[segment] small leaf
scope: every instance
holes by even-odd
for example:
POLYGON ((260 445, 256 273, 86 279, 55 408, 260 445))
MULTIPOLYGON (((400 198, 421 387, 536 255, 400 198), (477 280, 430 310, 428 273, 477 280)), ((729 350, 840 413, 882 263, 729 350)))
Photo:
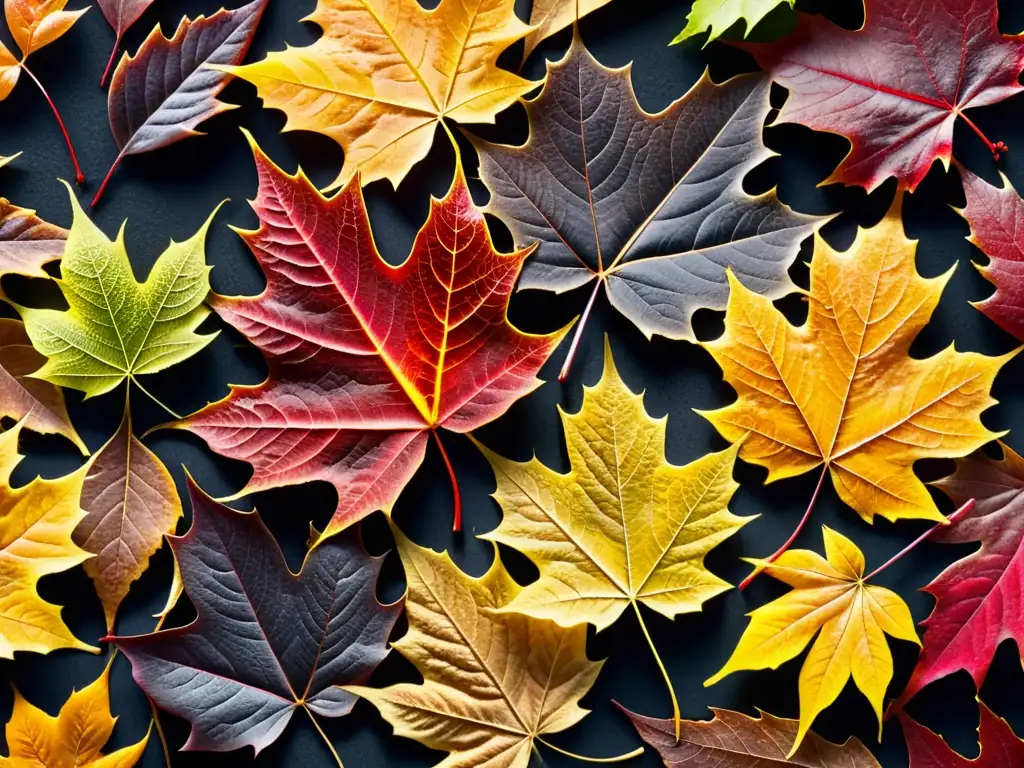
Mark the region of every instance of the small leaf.
POLYGON ((127 410, 117 432, 90 461, 83 487, 81 504, 86 516, 74 531, 74 542, 94 556, 84 564, 85 571, 94 582, 103 607, 109 632, 113 632, 117 610, 133 584, 148 568, 150 557, 162 546, 165 534, 173 534, 183 510, 173 479, 157 456, 132 434, 130 414, 127 410))
POLYGON ((25 58, 63 36, 89 8, 73 11, 64 11, 68 0, 4 0, 4 8, 9 30, 25 58))
POLYGON ((714 718, 710 721, 683 721, 680 739, 676 738, 673 720, 646 717, 623 709, 645 742, 657 750, 668 768, 775 768, 785 765, 798 766, 802 768, 881 768, 871 752, 858 740, 853 737, 842 744, 834 744, 812 732, 808 733, 803 743, 793 756, 787 760, 785 745, 792 743, 798 731, 798 721, 779 718, 763 711, 757 719, 737 712, 711 707, 714 718))
POLYGON ((137 743, 106 755, 101 751, 112 735, 117 718, 111 717, 109 699, 109 670, 109 664, 100 677, 80 691, 74 691, 62 707, 56 718, 29 703, 15 690, 12 716, 6 727, 6 739, 10 753, 9 757, 0 756, 0 768, 28 768, 32 766, 48 766, 54 768, 133 768, 142 757, 148 744, 149 734, 137 743))
POLYGON ((108 22, 115 32, 115 40, 107 66, 101 79, 101 87, 105 86, 108 77, 115 60, 118 49, 125 33, 141 16, 152 4, 155 0, 97 0, 97 4, 108 22))
POLYGON ((911 768, 1007 768, 1024 764, 1024 742, 1017 738, 1005 720, 996 716, 987 706, 979 701, 980 717, 979 729, 980 755, 974 759, 967 759, 953 751, 941 737, 903 713, 899 717, 908 749, 911 768))
POLYGON ((691 37, 708 32, 706 44, 718 38, 736 24, 741 22, 745 24, 743 37, 747 37, 760 21, 776 8, 786 2, 790 8, 795 8, 795 0, 696 0, 687 18, 687 25, 671 43, 679 43, 691 37))
POLYGON ((49 278, 42 266, 58 259, 63 255, 68 232, 64 229, 45 222, 35 215, 35 211, 14 206, 6 198, 0 198, 0 277, 9 274, 16 274, 28 277, 49 278))

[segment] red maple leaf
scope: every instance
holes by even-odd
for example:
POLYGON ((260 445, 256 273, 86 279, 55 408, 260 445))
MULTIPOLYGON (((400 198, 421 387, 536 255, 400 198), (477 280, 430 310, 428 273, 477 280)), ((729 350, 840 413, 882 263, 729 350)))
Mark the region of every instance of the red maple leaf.
MULTIPOLYGON (((234 386, 230 395, 177 424, 199 434, 217 453, 251 463, 255 473, 241 494, 313 480, 326 480, 338 490, 338 506, 326 533, 337 531, 378 509, 388 510, 422 461, 429 435, 440 428, 466 433, 492 420, 541 383, 535 376, 564 334, 528 335, 511 326, 506 317, 509 297, 530 247, 504 256, 495 251, 483 217, 473 203, 460 164, 445 199, 434 201, 406 262, 394 268, 383 260, 376 249, 358 180, 327 199, 302 175, 286 175, 253 143, 260 187, 253 205, 262 225, 259 230, 241 233, 268 278, 264 293, 251 297, 214 296, 210 303, 220 316, 260 348, 269 364, 269 378, 258 386, 234 386)), ((460 525, 458 490, 456 494, 455 527, 460 525)), ((451 473, 451 466, 439 437, 437 441, 451 473)))
POLYGON ((978 736, 980 743, 980 755, 974 759, 968 759, 953 751, 940 736, 920 724, 905 714, 901 713, 900 720, 909 754, 910 768, 1008 768, 1024 765, 1024 743, 1016 737, 1006 721, 996 716, 989 708, 979 701, 980 717, 978 736))
POLYGON ((1021 600, 1021 585, 1024 580, 1024 460, 1008 446, 1002 445, 1003 460, 993 460, 980 451, 959 461, 956 472, 936 484, 958 505, 975 498, 975 508, 954 526, 935 532, 932 541, 954 544, 982 542, 979 549, 949 566, 923 589, 937 599, 934 610, 922 624, 926 629, 918 662, 906 687, 891 708, 898 709, 929 683, 962 670, 969 673, 980 690, 999 644, 1004 640, 1014 639, 1020 647, 1024 640, 1024 605, 1021 600))
POLYGON ((908 189, 915 189, 937 159, 949 168, 955 120, 960 116, 979 135, 996 157, 1008 147, 989 141, 962 110, 997 103, 1021 91, 1018 78, 1024 66, 1024 37, 1000 34, 996 0, 865 0, 865 23, 859 31, 844 30, 821 17, 801 14, 797 29, 786 38, 771 44, 741 44, 776 81, 791 91, 777 120, 799 123, 818 130, 841 134, 850 140, 853 148, 829 180, 873 189, 893 175, 908 189))

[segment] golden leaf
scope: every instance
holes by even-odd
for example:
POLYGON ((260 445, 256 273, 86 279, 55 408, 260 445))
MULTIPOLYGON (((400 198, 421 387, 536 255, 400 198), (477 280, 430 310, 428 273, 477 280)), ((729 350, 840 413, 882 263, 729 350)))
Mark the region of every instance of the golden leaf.
POLYGON ((109 709, 109 664, 99 678, 80 691, 73 692, 56 718, 28 703, 16 689, 13 712, 5 730, 10 757, 0 756, 0 768, 28 768, 36 766, 52 768, 131 768, 140 760, 147 746, 149 733, 138 743, 104 756, 101 751, 111 735, 116 722, 109 709))
POLYGON ((769 469, 768 482, 799 475, 824 464, 841 499, 870 523, 875 512, 887 519, 916 518, 943 520, 925 486, 912 472, 918 459, 962 457, 998 435, 981 425, 980 414, 996 402, 989 394, 994 377, 1015 352, 999 357, 957 352, 952 345, 931 358, 915 359, 909 355, 910 345, 929 319, 953 270, 933 279, 922 278, 915 270, 916 243, 903 235, 898 198, 882 222, 869 230, 860 230, 850 250, 838 253, 816 234, 807 323, 794 328, 769 300, 749 290, 730 275, 730 293, 723 336, 704 345, 722 368, 726 379, 737 391, 737 401, 723 409, 702 413, 731 442, 746 436, 739 457, 769 469))
POLYGON ((68 0, 4 0, 5 15, 11 34, 25 58, 63 36, 89 8, 73 11, 64 11, 68 0))
POLYGON ((10 475, 21 458, 16 449, 22 425, 20 421, 14 428, 0 435, 0 658, 12 659, 15 651, 29 651, 43 653, 66 648, 99 652, 74 637, 61 619, 59 607, 44 601, 37 593, 36 584, 42 576, 62 572, 83 562, 89 555, 73 544, 71 533, 84 515, 78 505, 85 469, 55 480, 35 479, 27 485, 16 489, 10 487, 10 475))
POLYGON ((437 126, 445 117, 460 123, 492 123, 496 115, 537 84, 496 67, 499 54, 531 30, 514 16, 513 0, 443 0, 435 10, 424 10, 417 0, 321 0, 308 20, 323 28, 323 36, 311 46, 271 53, 265 60, 245 66, 224 68, 254 83, 268 107, 283 110, 288 118, 285 130, 311 130, 325 134, 341 144, 345 153, 343 170, 330 188, 341 186, 359 171, 362 184, 386 177, 396 187, 414 165, 429 152, 437 126))
POLYGON ((884 634, 920 644, 909 609, 897 594, 880 586, 866 585, 864 554, 848 538, 823 526, 826 559, 808 550, 792 550, 781 555, 774 563, 755 561, 770 575, 795 588, 790 592, 749 614, 751 620, 727 664, 704 684, 710 686, 736 670, 774 669, 796 656, 817 636, 802 667, 799 679, 800 705, 799 727, 788 757, 794 755, 817 715, 835 700, 851 677, 869 700, 879 720, 879 737, 881 733, 882 701, 893 672, 893 661, 884 634))

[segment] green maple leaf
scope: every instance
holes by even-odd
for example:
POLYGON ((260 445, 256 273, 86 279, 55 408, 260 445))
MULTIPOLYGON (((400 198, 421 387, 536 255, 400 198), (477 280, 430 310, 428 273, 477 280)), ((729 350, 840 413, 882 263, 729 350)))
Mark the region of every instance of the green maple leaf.
POLYGON ((741 20, 745 21, 744 38, 770 12, 783 3, 788 4, 790 8, 795 7, 795 0, 696 0, 688 17, 688 24, 671 43, 675 44, 708 31, 707 43, 716 39, 741 20))
POLYGON ((209 273, 204 250, 205 238, 216 209, 193 237, 180 244, 172 241, 142 284, 136 280, 124 245, 124 224, 114 243, 86 216, 68 185, 74 216, 61 266, 60 287, 68 303, 68 311, 18 308, 34 348, 48 358, 44 366, 34 375, 56 385, 77 389, 92 397, 111 391, 127 378, 159 372, 194 355, 212 341, 216 334, 201 335, 194 332, 210 312, 202 303, 209 291, 209 273))

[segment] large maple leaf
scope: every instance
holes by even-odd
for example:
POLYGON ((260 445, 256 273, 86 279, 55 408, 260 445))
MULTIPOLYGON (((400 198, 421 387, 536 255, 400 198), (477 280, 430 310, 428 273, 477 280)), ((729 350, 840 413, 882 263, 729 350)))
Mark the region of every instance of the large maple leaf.
POLYGON ((762 127, 770 109, 768 80, 754 75, 735 78, 719 87, 705 74, 689 92, 656 116, 641 110, 631 87, 628 68, 607 70, 589 53, 577 35, 564 59, 548 66, 548 77, 541 95, 527 103, 531 134, 522 147, 479 143, 481 177, 493 195, 487 209, 508 225, 519 248, 540 241, 535 255, 528 261, 519 288, 562 292, 591 284, 592 296, 562 373, 566 374, 595 298, 603 288, 613 306, 645 333, 694 341, 691 317, 698 308, 724 309, 728 294, 726 268, 730 266, 744 284, 774 299, 794 289, 787 271, 803 240, 827 219, 798 214, 781 203, 773 192, 751 197, 742 187, 745 174, 773 154, 762 144, 762 127))
POLYGON ((341 717, 349 713, 357 697, 336 686, 365 682, 387 653, 387 639, 402 608, 401 601, 384 607, 378 603, 375 592, 382 560, 366 554, 356 530, 325 540, 309 552, 298 575, 292 574, 276 541, 256 513, 241 513, 212 501, 189 481, 194 523, 185 536, 169 538, 184 587, 196 610, 197 618, 191 625, 141 636, 110 638, 131 662, 135 680, 160 707, 191 722, 192 730, 184 749, 224 751, 250 746, 258 753, 281 734, 297 709, 326 717, 341 717))
POLYGON ((961 117, 998 157, 1006 145, 990 142, 964 113, 965 109, 995 104, 1021 91, 1018 78, 1024 68, 1024 37, 999 33, 997 0, 865 0, 865 23, 859 31, 847 31, 819 16, 801 14, 796 31, 776 43, 745 45, 771 77, 791 91, 777 121, 798 122, 813 129, 837 133, 850 139, 853 148, 829 180, 874 189, 891 175, 913 191, 938 159, 948 168, 952 150, 954 122, 961 117))
POLYGON ((957 504, 975 498, 975 509, 954 527, 933 535, 932 541, 953 544, 981 542, 981 548, 950 565, 923 590, 935 596, 936 604, 932 613, 924 622, 923 648, 910 680, 894 706, 900 707, 929 683, 963 669, 969 673, 980 691, 1000 642, 1011 639, 1024 648, 1024 625, 1020 589, 1024 574, 1024 459, 1006 445, 1002 445, 1003 459, 995 460, 979 452, 958 462, 956 473, 936 484, 957 504))
POLYGON ((884 635, 919 643, 909 609, 897 594, 883 587, 865 584, 879 569, 865 577, 865 560, 861 551, 847 538, 827 527, 823 528, 826 558, 807 550, 789 550, 773 563, 762 561, 758 564, 769 574, 794 588, 788 593, 750 613, 750 622, 725 666, 704 684, 709 687, 734 671, 774 669, 800 654, 814 640, 799 675, 800 708, 799 725, 787 759, 796 753, 817 715, 835 700, 851 677, 868 699, 877 715, 881 734, 882 701, 893 673, 893 660, 884 635))
POLYGON ((228 70, 254 83, 267 106, 284 111, 288 119, 284 130, 315 130, 337 141, 344 148, 344 166, 331 188, 337 188, 359 173, 363 184, 386 177, 396 188, 411 168, 429 152, 438 124, 447 118, 459 123, 492 123, 499 113, 536 85, 496 66, 501 52, 531 30, 514 16, 514 0, 442 0, 435 9, 425 10, 417 0, 319 0, 316 10, 305 19, 321 27, 324 35, 311 46, 272 53, 263 61, 228 70))
POLYGON ((388 509, 421 462, 430 433, 440 428, 466 433, 500 416, 514 401, 540 386, 536 374, 564 334, 537 336, 520 333, 505 319, 509 297, 529 249, 502 256, 494 250, 482 213, 473 205, 460 165, 445 199, 435 201, 405 263, 390 267, 377 253, 359 184, 355 180, 328 200, 302 175, 286 175, 254 144, 260 187, 254 206, 262 228, 243 234, 268 279, 265 291, 256 297, 212 297, 213 308, 261 349, 269 364, 269 379, 257 386, 235 386, 229 396, 180 423, 205 439, 216 452, 252 463, 255 473, 242 493, 313 480, 329 481, 338 490, 338 508, 325 534, 335 531, 378 509, 388 509))
POLYGON ((920 724, 902 712, 900 720, 908 750, 910 763, 909 768, 1007 768, 1024 765, 1024 742, 1017 738, 1006 721, 998 717, 983 703, 979 701, 980 717, 978 736, 980 743, 980 753, 977 758, 968 759, 953 751, 940 736, 920 724))
POLYGON ((931 358, 916 359, 910 356, 910 345, 929 319, 953 270, 929 280, 915 271, 916 244, 904 237, 899 199, 876 227, 860 231, 847 253, 837 252, 817 235, 811 269, 808 318, 803 326, 793 326, 771 302, 733 280, 723 336, 705 345, 739 396, 733 404, 702 414, 731 442, 745 437, 739 457, 768 468, 768 482, 799 475, 822 465, 821 483, 828 472, 841 499, 869 523, 877 514, 889 520, 910 518, 943 519, 926 487, 913 473, 914 461, 926 458, 955 458, 971 452, 998 435, 984 427, 979 416, 995 402, 989 394, 993 379, 1012 354, 996 357, 957 351, 951 346, 931 358))

